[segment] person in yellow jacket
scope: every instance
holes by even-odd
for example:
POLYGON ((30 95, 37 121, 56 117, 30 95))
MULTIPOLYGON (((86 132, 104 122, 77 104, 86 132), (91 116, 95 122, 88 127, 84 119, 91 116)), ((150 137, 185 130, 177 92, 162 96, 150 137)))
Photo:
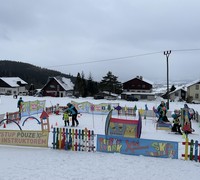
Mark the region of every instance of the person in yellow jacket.
POLYGON ((69 111, 65 111, 63 114, 64 125, 66 128, 67 124, 69 127, 69 111))

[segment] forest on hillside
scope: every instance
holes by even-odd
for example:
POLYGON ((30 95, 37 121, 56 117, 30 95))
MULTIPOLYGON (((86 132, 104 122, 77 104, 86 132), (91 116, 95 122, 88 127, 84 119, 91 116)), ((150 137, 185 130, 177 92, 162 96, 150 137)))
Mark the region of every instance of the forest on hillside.
POLYGON ((64 74, 58 71, 51 70, 44 68, 43 68, 26 63, 14 61, 5 60, 1 60, 0 63, 0 77, 19 77, 25 81, 30 85, 30 84, 34 84, 35 88, 40 88, 44 86, 48 79, 48 77, 61 76, 68 78, 70 78, 74 83, 76 78, 70 75, 64 74))
POLYGON ((31 85, 32 84, 33 84, 35 89, 39 89, 43 87, 46 83, 49 77, 54 77, 58 76, 65 77, 71 79, 71 80, 74 85, 74 94, 75 94, 82 97, 93 96, 98 93, 104 91, 108 91, 109 93, 113 93, 120 94, 122 91, 122 83, 118 81, 118 77, 117 77, 111 73, 113 72, 109 71, 104 77, 103 75, 101 82, 99 82, 93 81, 92 75, 91 73, 87 79, 86 80, 84 73, 85 72, 78 72, 76 77, 70 75, 64 74, 58 71, 46 69, 47 68, 43 68, 30 64, 21 62, 6 60, 0 60, 0 77, 20 77, 20 78, 28 83, 28 87, 25 88, 29 89, 31 85))

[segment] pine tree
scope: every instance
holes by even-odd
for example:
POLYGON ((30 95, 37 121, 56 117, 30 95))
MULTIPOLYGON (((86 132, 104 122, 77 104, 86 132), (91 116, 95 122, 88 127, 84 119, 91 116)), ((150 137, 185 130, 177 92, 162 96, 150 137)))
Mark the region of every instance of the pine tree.
POLYGON ((80 73, 78 72, 76 79, 76 81, 74 87, 74 95, 79 97, 79 96, 83 95, 81 93, 82 79, 80 73))
POLYGON ((82 82, 80 83, 82 84, 81 87, 81 93, 82 97, 87 97, 88 92, 87 87, 87 86, 84 73, 82 70, 81 78, 82 82))
POLYGON ((104 75, 102 82, 101 80, 100 85, 100 87, 102 91, 108 91, 110 95, 112 93, 120 94, 122 90, 122 84, 116 79, 119 78, 115 76, 115 74, 114 76, 110 70, 105 77, 104 75))
POLYGON ((173 91, 176 90, 176 88, 173 84, 170 90, 171 93, 173 91))
POLYGON ((90 73, 88 78, 87 85, 88 95, 90 96, 94 96, 97 92, 98 94, 98 86, 97 82, 94 82, 93 79, 92 74, 90 73))

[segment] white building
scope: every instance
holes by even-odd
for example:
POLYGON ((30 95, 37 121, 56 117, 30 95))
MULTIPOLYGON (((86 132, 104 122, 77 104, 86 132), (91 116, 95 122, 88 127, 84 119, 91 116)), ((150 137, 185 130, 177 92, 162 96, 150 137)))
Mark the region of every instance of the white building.
POLYGON ((0 80, 0 94, 11 95, 19 95, 26 94, 27 92, 26 88, 25 87, 28 83, 22 80, 21 78, 17 77, 1 77, 0 80))

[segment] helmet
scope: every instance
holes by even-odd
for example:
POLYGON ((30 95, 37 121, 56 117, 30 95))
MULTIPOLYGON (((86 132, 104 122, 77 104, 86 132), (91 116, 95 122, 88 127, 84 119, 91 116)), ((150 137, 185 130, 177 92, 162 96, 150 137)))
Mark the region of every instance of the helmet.
POLYGON ((176 114, 180 114, 180 110, 176 110, 178 109, 174 110, 175 115, 176 114))

